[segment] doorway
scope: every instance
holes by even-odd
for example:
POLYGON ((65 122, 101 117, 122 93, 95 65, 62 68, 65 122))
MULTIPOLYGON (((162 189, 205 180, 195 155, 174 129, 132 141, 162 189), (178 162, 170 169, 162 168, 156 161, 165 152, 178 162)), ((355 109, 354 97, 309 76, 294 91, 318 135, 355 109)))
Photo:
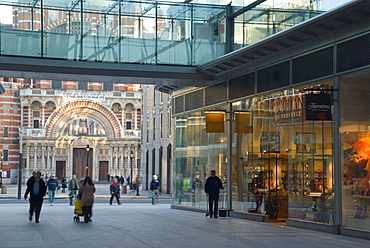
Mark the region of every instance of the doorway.
POLYGON ((108 176, 108 161, 100 161, 99 166, 99 181, 107 180, 108 176))
POLYGON ((59 179, 61 179, 66 176, 66 161, 56 161, 56 177, 59 179))
POLYGON ((91 148, 88 153, 85 148, 74 148, 73 151, 73 174, 75 174, 77 178, 82 178, 86 176, 87 175, 91 177, 92 177, 92 173, 93 155, 93 149, 91 148))

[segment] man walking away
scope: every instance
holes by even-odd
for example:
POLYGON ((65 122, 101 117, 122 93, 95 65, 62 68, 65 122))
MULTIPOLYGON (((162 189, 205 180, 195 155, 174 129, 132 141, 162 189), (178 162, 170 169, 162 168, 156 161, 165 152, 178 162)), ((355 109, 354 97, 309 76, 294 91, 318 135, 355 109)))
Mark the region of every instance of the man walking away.
POLYGON ((154 192, 154 194, 152 198, 152 205, 153 205, 157 204, 155 203, 155 199, 158 199, 159 195, 160 180, 159 182, 157 175, 153 175, 153 179, 150 184, 150 191, 153 192, 154 192))
MULTIPOLYGON (((77 192, 79 188, 79 183, 77 179, 76 180, 76 175, 73 175, 71 180, 68 183, 68 189, 73 195, 75 199, 77 199, 76 196, 77 196, 77 192)), ((70 205, 73 206, 73 197, 70 197, 70 205)))
POLYGON ((123 185, 125 181, 124 177, 121 175, 120 178, 120 184, 123 185))
POLYGON ((121 203, 119 199, 120 195, 120 184, 118 183, 118 179, 116 178, 115 177, 113 183, 111 183, 110 188, 111 196, 110 201, 110 205, 112 205, 113 199, 115 196, 118 204, 119 205, 121 205, 121 203))
POLYGON ((52 207, 53 205, 53 204, 55 197, 55 193, 58 187, 58 182, 55 178, 55 175, 51 175, 51 176, 48 182, 47 183, 49 199, 49 201, 51 205, 52 207))
POLYGON ((44 197, 46 193, 46 188, 45 183, 41 177, 41 172, 37 171, 34 175, 28 182, 26 191, 24 195, 24 199, 27 200, 27 197, 30 192, 30 200, 29 217, 29 221, 32 221, 33 212, 35 211, 36 213, 35 219, 35 223, 39 223, 39 219, 44 197))
POLYGON ((211 176, 207 178, 205 185, 205 192, 209 197, 209 204, 210 218, 218 218, 218 206, 219 196, 220 192, 219 189, 224 189, 222 182, 219 177, 216 176, 216 174, 215 170, 211 170, 211 176), (214 207, 213 209, 213 205, 214 203, 214 207))

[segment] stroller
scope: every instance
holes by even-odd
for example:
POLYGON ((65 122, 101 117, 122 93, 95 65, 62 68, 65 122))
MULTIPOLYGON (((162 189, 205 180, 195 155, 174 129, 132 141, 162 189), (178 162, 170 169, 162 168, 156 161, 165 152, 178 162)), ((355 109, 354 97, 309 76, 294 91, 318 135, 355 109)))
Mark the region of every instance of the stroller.
POLYGON ((80 196, 79 198, 78 196, 76 201, 74 201, 74 206, 75 206, 74 210, 74 214, 75 214, 73 218, 74 222, 80 222, 80 217, 83 216, 84 216, 83 211, 81 205, 81 201, 80 196))

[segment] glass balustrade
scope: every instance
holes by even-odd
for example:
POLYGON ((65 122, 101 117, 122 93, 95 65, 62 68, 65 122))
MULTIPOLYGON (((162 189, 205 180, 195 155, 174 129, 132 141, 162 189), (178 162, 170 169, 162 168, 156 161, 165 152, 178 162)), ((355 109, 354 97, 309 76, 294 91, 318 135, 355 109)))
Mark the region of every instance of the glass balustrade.
POLYGON ((303 1, 288 1, 280 0, 254 1, 248 0, 234 2, 247 6, 256 3, 253 7, 244 10, 241 6, 214 4, 225 4, 225 1, 215 1, 207 0, 188 3, 173 1, 166 2, 150 1, 138 1, 76 0, 72 1, 62 0, 0 0, 0 55, 45 58, 67 60, 101 62, 146 64, 153 65, 161 64, 194 66, 211 61, 231 51, 256 42, 273 34, 295 25, 348 1, 348 0, 335 1, 329 0, 303 1))

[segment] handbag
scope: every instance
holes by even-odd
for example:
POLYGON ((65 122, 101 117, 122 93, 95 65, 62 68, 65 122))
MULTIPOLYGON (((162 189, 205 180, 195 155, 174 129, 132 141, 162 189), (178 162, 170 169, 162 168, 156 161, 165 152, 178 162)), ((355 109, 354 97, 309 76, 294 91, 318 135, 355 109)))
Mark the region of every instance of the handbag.
POLYGON ((150 198, 154 198, 154 192, 149 192, 148 198, 149 197, 150 198))

